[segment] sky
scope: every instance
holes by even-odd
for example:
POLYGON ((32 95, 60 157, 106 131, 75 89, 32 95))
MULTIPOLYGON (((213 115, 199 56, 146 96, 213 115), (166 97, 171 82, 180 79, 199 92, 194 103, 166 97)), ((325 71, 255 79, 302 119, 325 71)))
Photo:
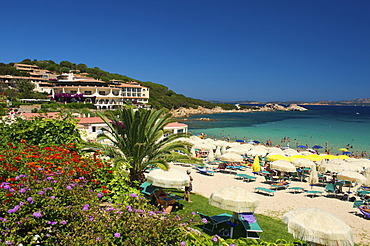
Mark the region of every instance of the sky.
POLYGON ((143 81, 149 81, 161 84, 178 93, 197 99, 233 101, 243 100, 260 101, 290 101, 345 100, 370 97, 370 0, 344 0, 211 0, 136 0, 80 0, 74 1, 19 0, 15 1, 2 1, 1 6, 0 45, 0 63, 19 62, 26 58, 41 60, 66 61, 85 64, 89 67, 98 67, 108 72, 122 74, 143 81))

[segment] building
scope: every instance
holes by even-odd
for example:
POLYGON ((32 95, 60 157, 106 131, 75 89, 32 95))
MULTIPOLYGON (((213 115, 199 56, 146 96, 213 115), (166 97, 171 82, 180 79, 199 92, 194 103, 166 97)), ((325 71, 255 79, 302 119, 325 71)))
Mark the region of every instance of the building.
POLYGON ((164 127, 164 130, 170 131, 172 132, 167 134, 167 135, 171 134, 184 133, 188 133, 188 125, 187 125, 183 123, 173 122, 174 123, 170 123, 164 127))
POLYGON ((139 83, 133 82, 125 84, 125 83, 120 84, 116 82, 107 82, 88 77, 84 75, 78 75, 71 73, 63 74, 58 76, 54 86, 52 88, 52 96, 55 100, 60 95, 69 95, 73 97, 77 95, 83 95, 83 101, 86 103, 92 103, 99 109, 114 109, 126 103, 127 100, 137 103, 147 104, 149 97, 149 89, 140 85, 139 83))

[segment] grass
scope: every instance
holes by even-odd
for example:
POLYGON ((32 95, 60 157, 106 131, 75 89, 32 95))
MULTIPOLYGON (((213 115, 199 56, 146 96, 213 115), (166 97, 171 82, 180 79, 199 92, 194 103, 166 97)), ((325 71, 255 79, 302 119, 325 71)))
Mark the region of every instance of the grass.
MULTIPOLYGON (((292 235, 288 233, 287 228, 283 221, 259 214, 255 214, 258 222, 263 231, 260 235, 261 239, 270 242, 274 242, 278 239, 283 239, 287 241, 295 241, 292 235)), ((210 216, 213 216, 218 214, 225 213, 233 214, 232 212, 215 207, 208 204, 208 199, 200 195, 195 194, 191 194, 192 203, 182 200, 179 202, 183 205, 183 209, 176 211, 177 214, 181 216, 185 216, 193 212, 200 212, 210 216)), ((196 229, 208 234, 213 235, 218 233, 220 229, 225 228, 230 230, 230 226, 226 223, 220 224, 213 232, 203 231, 201 222, 196 229)), ((243 226, 240 224, 234 228, 234 238, 245 237, 245 232, 243 226)), ((171 192, 183 198, 183 192, 176 190, 171 190, 171 192)))

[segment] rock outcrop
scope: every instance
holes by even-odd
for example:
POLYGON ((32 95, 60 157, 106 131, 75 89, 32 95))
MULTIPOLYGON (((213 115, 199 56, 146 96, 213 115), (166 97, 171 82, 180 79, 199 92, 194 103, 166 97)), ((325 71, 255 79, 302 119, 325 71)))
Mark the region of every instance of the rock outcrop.
POLYGON ((216 107, 212 109, 210 109, 199 106, 195 109, 196 108, 192 108, 186 109, 188 108, 181 107, 177 109, 172 109, 170 112, 174 118, 180 118, 189 117, 190 115, 207 114, 222 113, 237 112, 241 112, 245 113, 246 112, 267 111, 278 111, 276 110, 283 111, 306 111, 307 109, 294 104, 289 105, 286 109, 284 106, 276 104, 266 104, 265 106, 257 109, 231 110, 225 110, 220 107, 216 107))

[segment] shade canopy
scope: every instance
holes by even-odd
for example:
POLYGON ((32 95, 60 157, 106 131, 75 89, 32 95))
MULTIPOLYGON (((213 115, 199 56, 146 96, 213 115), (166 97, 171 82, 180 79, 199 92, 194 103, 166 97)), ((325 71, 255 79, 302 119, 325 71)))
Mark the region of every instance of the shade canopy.
POLYGON ((246 154, 247 152, 248 151, 244 148, 240 146, 236 147, 232 147, 226 150, 226 153, 231 152, 236 153, 242 155, 246 154))
POLYGON ((217 146, 215 153, 215 155, 213 155, 217 158, 220 158, 222 154, 221 153, 221 147, 219 146, 217 146))
POLYGON ((359 173, 351 171, 345 171, 338 173, 337 176, 338 179, 345 180, 353 182, 361 183, 366 183, 367 181, 366 177, 359 173))
POLYGON ((214 161, 215 159, 213 149, 210 149, 207 156, 207 160, 210 162, 214 161))
POLYGON ((253 148, 255 149, 251 149, 248 153, 248 155, 253 156, 259 156, 263 157, 266 156, 267 152, 267 150, 266 149, 258 148, 253 148))
POLYGON ((364 177, 368 180, 363 184, 366 186, 370 186, 370 168, 369 168, 365 170, 364 175, 364 177))
POLYGON ((149 172, 147 179, 148 182, 152 183, 153 186, 156 186, 164 188, 175 188, 180 189, 184 187, 185 186, 189 186, 190 182, 189 176, 184 172, 174 169, 170 169, 169 171, 165 171, 161 169, 156 169, 154 170, 149 172))
POLYGON ((241 162, 243 161, 243 157, 239 154, 237 154, 232 152, 228 152, 224 154, 219 158, 222 160, 232 162, 241 162))
POLYGON ((316 165, 315 164, 313 161, 303 158, 298 158, 294 160, 293 159, 292 163, 294 166, 299 167, 305 167, 310 168, 316 165))
POLYGON ((275 154, 271 154, 267 156, 267 160, 269 161, 284 160, 288 161, 290 160, 289 157, 285 156, 286 155, 275 154))
POLYGON ((315 166, 311 168, 310 174, 308 178, 308 183, 312 185, 315 184, 317 184, 319 180, 318 179, 318 172, 317 174, 316 166, 315 166))
POLYGON ((221 189, 212 193, 209 199, 209 204, 210 204, 219 208, 232 211, 237 213, 248 212, 254 212, 257 207, 258 207, 259 203, 259 199, 257 195, 242 188, 237 186, 229 186, 221 189))
POLYGON ((341 220, 330 213, 318 208, 311 208, 307 207, 305 208, 297 208, 283 215, 283 220, 287 225, 289 234, 290 232, 294 237, 300 240, 330 246, 350 246, 354 245, 353 240, 352 229, 345 223, 341 220))
POLYGON ((259 172, 261 169, 259 158, 258 156, 255 156, 254 161, 252 165, 252 168, 253 172, 259 172))
POLYGON ((296 172, 296 167, 291 163, 287 161, 282 160, 278 160, 270 163, 270 168, 273 169, 281 171, 290 172, 296 172))

